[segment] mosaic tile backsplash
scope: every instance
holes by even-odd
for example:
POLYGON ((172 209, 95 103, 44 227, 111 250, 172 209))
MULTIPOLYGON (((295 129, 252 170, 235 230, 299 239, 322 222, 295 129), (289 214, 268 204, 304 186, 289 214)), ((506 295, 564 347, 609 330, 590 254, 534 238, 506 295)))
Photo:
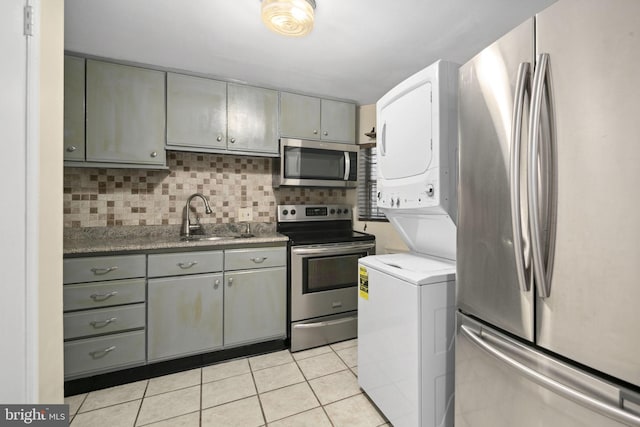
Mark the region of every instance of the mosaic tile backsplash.
POLYGON ((167 155, 168 171, 138 169, 84 168, 66 167, 64 171, 64 227, 84 227, 181 224, 186 200, 192 193, 201 192, 208 198, 213 211, 211 215, 205 214, 202 201, 197 198, 192 201, 192 215, 198 214, 202 224, 238 222, 238 207, 252 207, 253 222, 276 222, 276 208, 277 204, 349 203, 346 189, 272 188, 272 159, 223 155, 168 151, 167 155))

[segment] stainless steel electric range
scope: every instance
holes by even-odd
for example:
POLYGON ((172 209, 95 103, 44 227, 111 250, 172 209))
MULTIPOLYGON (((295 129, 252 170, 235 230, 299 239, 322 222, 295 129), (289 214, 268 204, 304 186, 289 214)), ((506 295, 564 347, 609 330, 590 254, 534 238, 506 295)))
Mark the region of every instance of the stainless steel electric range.
POLYGON ((289 307, 289 318, 291 351, 297 351, 357 337, 357 303, 358 259, 375 253, 375 236, 352 230, 352 210, 350 205, 278 205, 277 231, 289 237, 288 254, 288 275, 290 302, 289 307))

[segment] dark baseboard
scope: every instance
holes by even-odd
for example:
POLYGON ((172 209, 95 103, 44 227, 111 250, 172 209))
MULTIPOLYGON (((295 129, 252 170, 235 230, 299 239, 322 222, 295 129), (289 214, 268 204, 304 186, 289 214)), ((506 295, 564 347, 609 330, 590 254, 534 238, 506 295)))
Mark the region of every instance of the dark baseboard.
POLYGON ((237 358, 267 353, 288 348, 287 340, 276 340, 248 345, 166 361, 153 363, 145 365, 73 380, 65 381, 64 386, 64 393, 65 397, 124 384, 206 366, 212 365, 220 362, 237 358))

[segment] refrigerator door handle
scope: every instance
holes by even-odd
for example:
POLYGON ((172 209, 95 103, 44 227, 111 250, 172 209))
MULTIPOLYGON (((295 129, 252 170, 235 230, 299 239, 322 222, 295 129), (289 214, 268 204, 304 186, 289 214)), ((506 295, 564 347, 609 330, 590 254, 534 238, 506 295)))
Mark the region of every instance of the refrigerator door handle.
POLYGON ((381 140, 380 155, 382 156, 386 156, 386 130, 387 126, 386 122, 382 125, 381 140))
MULTIPOLYGON (((619 407, 597 398, 542 374, 508 355, 504 351, 489 343, 485 337, 500 343, 500 347, 507 349, 511 345, 499 337, 492 334, 485 334, 482 329, 477 332, 467 325, 461 325, 460 330, 470 341, 492 356, 503 362, 523 376, 543 387, 561 396, 577 403, 603 415, 620 422, 631 425, 640 425, 640 417, 619 407)), ((518 349, 514 348, 514 353, 518 354, 518 349)))
POLYGON ((522 292, 526 292, 530 291, 530 284, 526 277, 525 270, 526 254, 523 245, 522 212, 521 207, 521 196, 520 192, 521 174, 520 163, 522 140, 522 120, 524 112, 525 95, 529 90, 530 73, 531 63, 524 62, 519 65, 516 82, 511 132, 510 183, 511 207, 511 211, 513 238, 513 245, 516 264, 516 270, 519 287, 522 292))
POLYGON ((555 179, 552 160, 552 151, 554 134, 553 116, 551 94, 549 82, 549 54, 539 54, 537 60, 533 80, 529 127, 527 184, 529 207, 529 219, 533 265, 533 269, 538 295, 542 298, 549 298, 551 291, 551 275, 553 259, 555 232, 555 179), (547 101, 548 123, 550 136, 545 146, 540 146, 542 104, 546 94, 547 101), (546 246, 545 250, 546 260, 543 256, 543 241, 541 225, 541 208, 540 193, 541 187, 545 195, 544 206, 546 230, 546 246))

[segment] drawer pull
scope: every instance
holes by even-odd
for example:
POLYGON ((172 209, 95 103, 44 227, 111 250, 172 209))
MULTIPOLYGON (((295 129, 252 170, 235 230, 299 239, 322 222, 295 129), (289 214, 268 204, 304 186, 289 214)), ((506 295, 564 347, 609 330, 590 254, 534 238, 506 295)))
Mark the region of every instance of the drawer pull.
POLYGON ((103 275, 107 274, 112 271, 116 270, 119 268, 116 266, 111 266, 113 267, 101 268, 95 268, 97 267, 91 268, 91 271, 96 275, 103 275))
POLYGON ((89 322, 91 326, 95 328, 95 329, 99 329, 104 327, 116 321, 117 320, 116 316, 106 320, 97 321, 93 321, 89 322))
POLYGON ((255 263, 259 264, 263 262, 268 258, 266 257, 255 257, 250 259, 255 263))
POLYGON ((192 261, 184 263, 182 262, 178 263, 178 266, 182 269, 188 269, 192 267, 197 264, 197 261, 192 261))
POLYGON ((104 349, 91 352, 89 352, 89 354, 93 359, 97 359, 101 358, 105 356, 112 351, 116 349, 115 345, 109 347, 104 349))
POLYGON ((97 302, 105 301, 106 300, 118 294, 118 292, 116 291, 112 291, 112 292, 105 294, 93 294, 89 297, 97 302))

